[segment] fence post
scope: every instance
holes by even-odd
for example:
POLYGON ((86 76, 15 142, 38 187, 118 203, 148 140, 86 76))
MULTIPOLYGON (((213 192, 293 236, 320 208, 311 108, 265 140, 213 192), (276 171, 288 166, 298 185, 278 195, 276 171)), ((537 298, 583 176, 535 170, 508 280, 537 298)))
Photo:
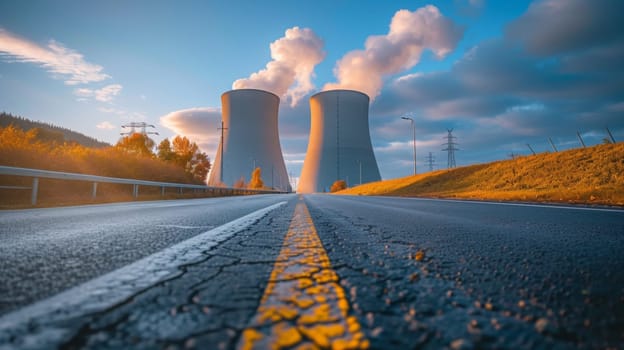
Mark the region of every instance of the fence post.
POLYGON ((92 199, 96 199, 97 191, 97 182, 93 182, 92 191, 92 199))
POLYGON ((36 176, 35 178, 33 178, 32 188, 31 197, 31 205, 36 205, 37 201, 38 190, 39 180, 36 176))

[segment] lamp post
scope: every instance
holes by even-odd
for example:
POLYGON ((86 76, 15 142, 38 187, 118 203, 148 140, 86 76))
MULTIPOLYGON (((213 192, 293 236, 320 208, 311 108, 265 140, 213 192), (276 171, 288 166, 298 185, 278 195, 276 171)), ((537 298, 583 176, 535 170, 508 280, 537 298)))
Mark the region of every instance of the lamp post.
POLYGON ((415 124, 413 119, 409 117, 402 116, 401 119, 408 120, 411 122, 412 129, 413 133, 413 172, 415 176, 417 174, 416 165, 416 141, 415 124))
POLYGON ((361 160, 358 160, 359 168, 359 185, 363 184, 362 183, 362 164, 361 160))

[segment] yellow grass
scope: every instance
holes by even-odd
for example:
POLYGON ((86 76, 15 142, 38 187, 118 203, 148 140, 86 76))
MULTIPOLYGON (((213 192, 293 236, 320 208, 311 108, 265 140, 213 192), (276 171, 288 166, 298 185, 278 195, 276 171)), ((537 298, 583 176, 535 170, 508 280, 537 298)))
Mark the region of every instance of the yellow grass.
POLYGON ((616 205, 624 207, 624 143, 619 143, 572 150, 555 153, 546 153, 490 163, 462 167, 450 170, 441 170, 418 175, 366 184, 341 191, 337 194, 360 195, 376 195, 497 200, 541 202, 559 202, 616 205))

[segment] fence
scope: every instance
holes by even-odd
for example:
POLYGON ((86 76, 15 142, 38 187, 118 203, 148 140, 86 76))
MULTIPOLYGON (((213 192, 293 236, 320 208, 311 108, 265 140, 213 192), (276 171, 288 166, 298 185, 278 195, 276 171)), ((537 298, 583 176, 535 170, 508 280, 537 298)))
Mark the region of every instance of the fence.
POLYGON ((161 187, 161 196, 164 196, 166 188, 176 188, 180 190, 187 189, 217 195, 237 195, 254 194, 287 193, 283 191, 273 190, 263 190, 232 188, 216 187, 211 187, 203 185, 199 185, 159 182, 99 176, 73 173, 14 167, 4 166, 0 166, 0 175, 7 175, 29 177, 33 178, 31 187, 21 186, 0 186, 0 189, 4 189, 31 190, 31 204, 36 206, 39 187, 39 178, 47 178, 61 180, 86 181, 92 183, 91 198, 95 199, 97 195, 97 191, 98 183, 104 183, 125 184, 132 185, 132 192, 133 198, 137 199, 139 195, 139 186, 161 187))

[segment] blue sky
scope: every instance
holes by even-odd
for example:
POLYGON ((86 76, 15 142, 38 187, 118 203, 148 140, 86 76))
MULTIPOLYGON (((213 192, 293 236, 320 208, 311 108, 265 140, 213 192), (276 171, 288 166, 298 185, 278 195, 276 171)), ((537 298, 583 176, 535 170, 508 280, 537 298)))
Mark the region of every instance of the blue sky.
POLYGON ((66 127, 115 144, 122 124, 141 120, 157 126, 156 142, 179 133, 192 138, 214 159, 218 137, 220 95, 240 79, 238 87, 264 88, 281 95, 280 136, 288 170, 298 177, 306 150, 309 127, 308 97, 328 85, 360 89, 372 96, 370 115, 371 136, 383 179, 409 175, 412 170, 411 132, 401 116, 410 115, 416 120, 419 173, 428 169, 424 157, 431 151, 439 168, 446 168, 446 153, 441 151, 447 128, 453 128, 461 150, 455 154, 458 166, 506 158, 511 154, 529 154, 528 143, 538 152, 549 151, 549 136, 561 150, 580 146, 575 133, 579 131, 587 144, 602 143, 607 125, 620 142, 624 137, 624 34, 617 17, 624 12, 623 0, 561 0, 511 1, 463 0, 433 1, 183 1, 0 1, 0 110, 66 127), (372 79, 360 79, 352 63, 354 57, 367 57, 364 68, 372 79), (255 76, 251 76, 270 66, 280 68, 255 76), (281 59, 271 58, 272 42, 281 59), (377 44, 364 47, 370 37, 377 44), (393 22, 394 34, 388 35, 393 22))

